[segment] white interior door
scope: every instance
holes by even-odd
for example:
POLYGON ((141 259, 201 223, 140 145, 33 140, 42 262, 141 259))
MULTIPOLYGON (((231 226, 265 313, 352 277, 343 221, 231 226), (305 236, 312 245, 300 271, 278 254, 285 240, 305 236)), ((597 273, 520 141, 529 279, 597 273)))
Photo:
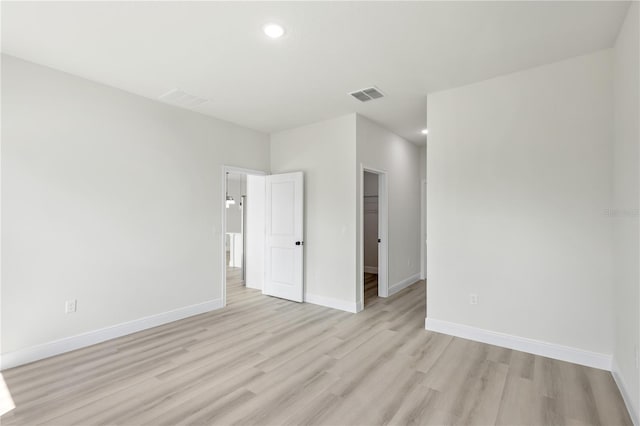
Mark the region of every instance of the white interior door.
POLYGON ((245 264, 246 269, 245 276, 245 287, 263 290, 264 275, 265 229, 265 198, 266 184, 265 176, 255 175, 247 175, 247 184, 245 205, 246 213, 246 229, 245 233, 246 237, 245 264))
POLYGON ((266 200, 265 277, 263 293, 268 295, 299 302, 303 302, 303 172, 298 172, 272 175, 266 177, 266 200))

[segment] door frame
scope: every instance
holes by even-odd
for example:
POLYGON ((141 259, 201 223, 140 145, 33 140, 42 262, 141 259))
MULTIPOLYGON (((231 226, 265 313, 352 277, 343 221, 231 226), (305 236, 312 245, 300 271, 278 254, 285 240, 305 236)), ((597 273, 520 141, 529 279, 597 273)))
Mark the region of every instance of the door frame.
MULTIPOLYGON (((222 306, 225 307, 227 303, 226 284, 226 228, 227 220, 226 197, 227 186, 226 183, 226 172, 253 175, 266 176, 268 173, 264 171, 244 168, 234 166, 222 165, 221 168, 221 181, 222 193, 220 198, 221 202, 221 224, 220 239, 221 257, 220 255, 221 284, 222 306)), ((243 252, 245 249, 243 246, 243 252)))
POLYGON ((427 184, 426 179, 421 179, 421 239, 420 244, 421 268, 420 277, 422 280, 426 279, 426 200, 426 186, 427 184))
POLYGON ((364 173, 367 172, 378 175, 378 236, 381 241, 378 245, 378 293, 379 297, 388 297, 389 290, 388 279, 388 241, 389 237, 388 228, 388 219, 389 215, 388 206, 388 171, 377 169, 360 163, 359 184, 359 190, 360 196, 358 202, 360 223, 359 253, 360 273, 358 279, 361 300, 359 301, 357 310, 360 311, 364 309, 364 204, 364 173))

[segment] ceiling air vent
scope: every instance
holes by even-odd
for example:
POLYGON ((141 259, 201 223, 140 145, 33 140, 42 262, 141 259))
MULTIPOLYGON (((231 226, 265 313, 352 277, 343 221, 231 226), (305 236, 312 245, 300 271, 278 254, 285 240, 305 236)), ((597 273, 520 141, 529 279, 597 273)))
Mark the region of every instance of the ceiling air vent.
POLYGON ((179 89, 172 89, 158 98, 162 101, 176 106, 187 108, 194 108, 199 106, 209 101, 203 98, 198 97, 185 92, 179 89))
POLYGON ((353 97, 362 102, 366 102, 380 98, 384 97, 384 94, 380 90, 375 87, 371 87, 362 89, 349 93, 353 97))

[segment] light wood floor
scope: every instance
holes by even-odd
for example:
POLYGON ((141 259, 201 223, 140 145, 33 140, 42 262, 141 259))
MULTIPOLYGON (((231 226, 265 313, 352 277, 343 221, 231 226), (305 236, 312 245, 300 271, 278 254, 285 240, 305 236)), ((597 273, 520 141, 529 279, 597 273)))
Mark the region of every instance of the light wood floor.
POLYGON ((368 308, 378 302, 378 285, 377 274, 365 273, 364 276, 364 307, 368 308))
POLYGON ((355 315, 310 304, 299 304, 268 297, 241 285, 237 279, 228 287, 228 307, 222 309, 3 372, 18 408, 1 418, 3 425, 23 424, 84 425, 96 424, 159 425, 189 424, 288 425, 371 425, 444 424, 627 425, 631 423, 610 373, 425 331, 425 284, 423 280, 389 298, 377 298, 362 312, 355 315))

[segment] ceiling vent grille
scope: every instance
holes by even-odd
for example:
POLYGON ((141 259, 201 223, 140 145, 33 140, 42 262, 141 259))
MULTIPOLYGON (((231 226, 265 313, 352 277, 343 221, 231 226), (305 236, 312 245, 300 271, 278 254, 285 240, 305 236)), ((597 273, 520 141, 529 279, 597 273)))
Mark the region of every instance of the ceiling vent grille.
POLYGON ((209 101, 208 100, 185 92, 179 89, 173 89, 158 97, 161 101, 177 106, 185 108, 195 108, 209 101))
POLYGON ((366 102, 384 97, 385 96, 378 88, 374 87, 370 87, 351 92, 350 91, 349 95, 362 102, 366 102))

